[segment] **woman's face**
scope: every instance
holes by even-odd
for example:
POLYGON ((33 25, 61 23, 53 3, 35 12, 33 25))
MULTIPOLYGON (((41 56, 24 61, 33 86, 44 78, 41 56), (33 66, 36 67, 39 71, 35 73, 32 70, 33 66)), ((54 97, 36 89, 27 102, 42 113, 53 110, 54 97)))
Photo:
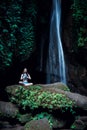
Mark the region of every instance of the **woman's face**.
POLYGON ((24 70, 24 73, 28 72, 27 71, 26 67, 24 70))

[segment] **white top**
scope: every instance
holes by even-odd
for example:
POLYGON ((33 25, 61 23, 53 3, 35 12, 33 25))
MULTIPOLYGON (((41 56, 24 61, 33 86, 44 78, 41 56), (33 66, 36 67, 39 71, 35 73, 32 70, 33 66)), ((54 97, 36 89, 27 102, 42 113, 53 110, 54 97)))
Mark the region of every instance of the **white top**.
POLYGON ((23 80, 23 82, 28 82, 28 79, 31 79, 30 75, 26 73, 22 74, 21 75, 21 80, 23 80))

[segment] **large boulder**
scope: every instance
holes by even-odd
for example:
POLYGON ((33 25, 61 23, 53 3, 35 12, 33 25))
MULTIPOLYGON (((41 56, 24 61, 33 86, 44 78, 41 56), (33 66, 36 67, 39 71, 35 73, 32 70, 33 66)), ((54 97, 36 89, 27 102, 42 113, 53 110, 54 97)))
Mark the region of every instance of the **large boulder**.
POLYGON ((31 119, 31 114, 27 113, 29 114, 20 114, 18 118, 18 119, 20 122, 21 123, 25 123, 30 121, 31 119))
POLYGON ((16 116, 19 111, 19 109, 15 106, 17 105, 15 105, 10 102, 8 102, 0 101, 0 110, 1 116, 7 116, 12 117, 12 118, 16 116))
MULTIPOLYGON (((26 87, 23 89, 27 89, 32 92, 37 91, 37 95, 36 93, 34 97, 33 96, 33 101, 35 97, 35 102, 36 101, 37 101, 36 99, 41 98, 40 95, 45 92, 49 94, 49 93, 52 94, 52 96, 51 95, 49 100, 55 99, 51 97, 54 95, 57 94, 59 94, 59 97, 61 93, 62 95, 61 101, 62 100, 63 100, 64 97, 64 101, 66 97, 67 103, 69 103, 69 101, 75 102, 73 104, 73 106, 77 107, 75 106, 79 107, 84 110, 87 110, 87 97, 77 93, 70 92, 67 86, 62 83, 55 83, 53 84, 49 84, 43 85, 45 84, 39 84, 40 88, 41 89, 37 89, 37 86, 39 85, 34 85, 27 87, 26 87), (65 91, 66 90, 68 91, 65 91)), ((23 87, 21 85, 21 90, 20 87, 20 85, 14 85, 16 86, 12 85, 14 86, 8 86, 6 89, 6 91, 12 95, 16 96, 15 95, 16 91, 18 88, 19 90, 20 88, 19 92, 22 91, 23 93, 22 89, 23 87)), ((23 95, 23 94, 21 95, 22 97, 20 98, 24 98, 23 95)), ((26 96, 25 99, 26 101, 26 96)), ((40 105, 42 105, 41 103, 40 105)))
MULTIPOLYGON (((63 93, 66 92, 62 90, 55 87, 51 87, 50 85, 52 84, 49 84, 50 87, 48 87, 41 85, 37 86, 39 85, 33 85, 28 87, 24 87, 22 86, 17 88, 16 87, 14 92, 13 94, 12 87, 13 86, 10 86, 6 88, 8 93, 8 89, 11 96, 10 97, 12 96, 11 101, 15 102, 16 103, 25 108, 28 107, 30 107, 30 109, 39 108, 39 107, 51 109, 56 110, 54 109, 59 109, 61 110, 66 107, 69 108, 71 108, 73 103, 75 102, 71 101, 71 99, 67 98, 67 96, 63 93), (10 87, 11 89, 8 88, 10 87)), ((14 91, 14 88, 13 89, 14 91)))
POLYGON ((0 130, 24 130, 24 127, 22 126, 12 126, 14 127, 6 128, 1 128, 0 130))
POLYGON ((74 101, 75 101, 76 106, 84 110, 87 110, 87 97, 80 94, 69 92, 65 92, 65 95, 67 95, 67 97, 74 101))
POLYGON ((26 123, 25 128, 25 130, 51 130, 48 120, 45 118, 37 120, 35 120, 29 121, 31 122, 26 123))
POLYGON ((52 128, 55 129, 60 129, 64 128, 66 124, 66 120, 62 119, 54 119, 53 121, 52 128))
POLYGON ((15 95, 17 89, 20 88, 21 85, 11 85, 6 87, 6 92, 12 95, 15 95))
POLYGON ((67 86, 62 83, 54 83, 55 84, 40 85, 46 88, 44 88, 44 89, 52 92, 59 93, 66 95, 67 97, 73 101, 75 101, 75 105, 78 107, 83 108, 81 109, 87 110, 87 96, 82 95, 77 93, 69 92, 69 90, 67 86), (67 90, 67 91, 66 92, 66 90, 67 90))
POLYGON ((80 116, 82 117, 77 117, 77 118, 72 125, 71 128, 77 130, 84 130, 87 126, 87 116, 80 116))
POLYGON ((40 86, 42 86, 44 88, 55 88, 60 89, 66 91, 70 91, 68 86, 61 82, 55 82, 57 83, 45 84, 40 84, 40 86))

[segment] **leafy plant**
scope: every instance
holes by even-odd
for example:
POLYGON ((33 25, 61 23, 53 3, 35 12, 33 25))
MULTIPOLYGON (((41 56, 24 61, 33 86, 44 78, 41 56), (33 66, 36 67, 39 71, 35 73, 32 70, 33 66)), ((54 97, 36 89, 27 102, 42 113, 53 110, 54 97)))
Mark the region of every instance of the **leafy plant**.
POLYGON ((80 27, 80 32, 78 34, 78 47, 82 47, 86 45, 85 44, 87 43, 87 37, 86 32, 87 34, 87 29, 80 27))
POLYGON ((67 111, 67 109, 71 109, 70 110, 73 114, 73 110, 72 110, 74 102, 73 102, 67 97, 63 94, 54 93, 47 91, 43 91, 43 89, 39 86, 31 86, 27 89, 26 89, 22 87, 20 87, 20 88, 16 90, 16 92, 15 96, 12 96, 11 98, 11 102, 17 103, 18 105, 22 106, 23 109, 27 109, 25 108, 28 107, 31 109, 35 109, 40 107, 44 108, 48 108, 50 110, 57 109, 61 109, 62 113, 63 112, 67 111))
POLYGON ((37 120, 45 118, 48 119, 50 126, 51 128, 53 125, 53 123, 54 119, 52 115, 46 112, 42 112, 38 114, 37 113, 34 117, 30 118, 33 120, 37 120))

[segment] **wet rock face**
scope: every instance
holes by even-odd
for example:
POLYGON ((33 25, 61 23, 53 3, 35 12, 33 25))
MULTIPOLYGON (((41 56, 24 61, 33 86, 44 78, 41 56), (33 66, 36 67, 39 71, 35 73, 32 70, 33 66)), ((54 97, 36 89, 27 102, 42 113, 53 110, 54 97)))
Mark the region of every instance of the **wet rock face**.
POLYGON ((43 119, 37 120, 33 120, 27 123, 26 122, 25 129, 26 130, 51 130, 48 120, 45 118, 43 119))
POLYGON ((86 68, 80 65, 75 65, 69 64, 68 67, 68 82, 69 84, 68 85, 72 88, 70 89, 74 92, 77 92, 83 95, 87 96, 87 87, 86 89, 87 83, 87 73, 86 68))
POLYGON ((73 32, 72 34, 73 29, 73 25, 72 10, 70 9, 71 7, 72 1, 66 1, 66 3, 64 2, 62 2, 62 38, 63 46, 66 52, 71 52, 72 51, 73 43, 73 32))
POLYGON ((65 2, 67 3, 62 2, 63 5, 62 10, 63 13, 62 14, 63 19, 62 24, 62 40, 64 49, 66 56, 65 55, 66 59, 67 64, 66 62, 66 64, 68 81, 69 85, 72 89, 74 91, 87 96, 87 88, 86 90, 87 82, 87 55, 86 57, 87 53, 87 44, 83 47, 77 47, 76 49, 73 41, 75 40, 73 35, 73 30, 75 26, 74 25, 73 16, 72 18, 73 10, 70 9, 70 8, 72 4, 71 2, 70 4, 70 1, 65 2), (77 49, 77 51, 74 50, 77 49))

